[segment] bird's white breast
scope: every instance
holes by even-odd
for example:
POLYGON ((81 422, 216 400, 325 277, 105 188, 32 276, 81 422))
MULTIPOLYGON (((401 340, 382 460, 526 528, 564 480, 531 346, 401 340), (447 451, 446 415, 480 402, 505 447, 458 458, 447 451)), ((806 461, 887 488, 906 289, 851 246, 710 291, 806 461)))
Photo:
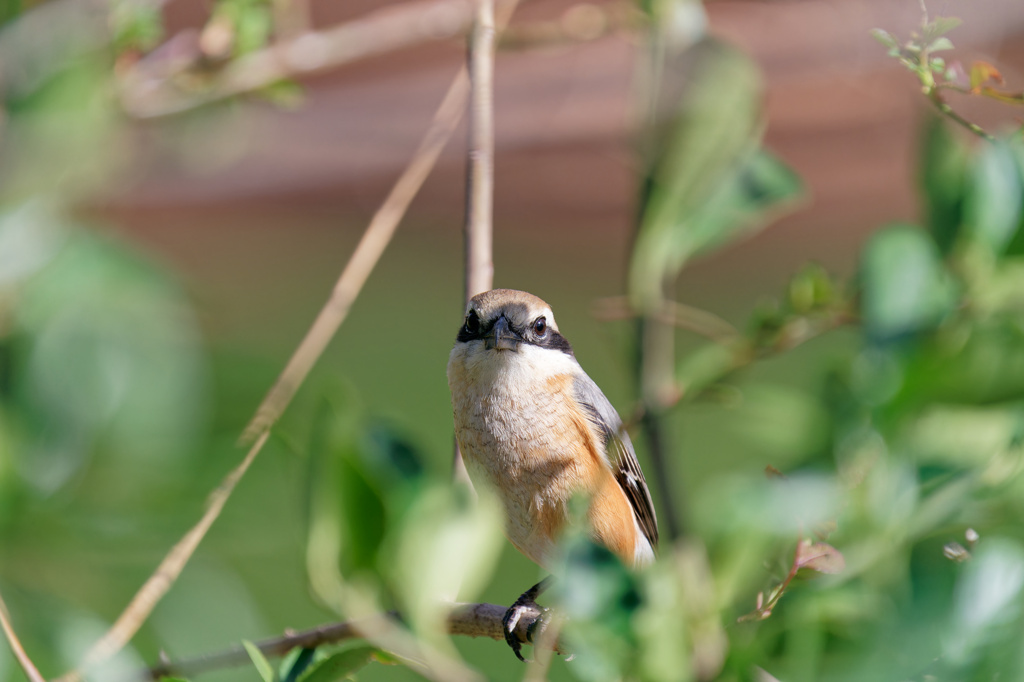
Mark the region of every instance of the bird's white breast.
POLYGON ((580 421, 572 394, 572 380, 581 370, 576 360, 566 353, 524 344, 516 351, 487 350, 482 342, 458 343, 449 357, 448 376, 452 397, 456 433, 467 468, 474 483, 492 488, 503 501, 508 517, 507 533, 513 544, 539 564, 545 565, 553 548, 550 519, 564 519, 567 513, 565 506, 579 485, 582 441, 577 425, 580 421))

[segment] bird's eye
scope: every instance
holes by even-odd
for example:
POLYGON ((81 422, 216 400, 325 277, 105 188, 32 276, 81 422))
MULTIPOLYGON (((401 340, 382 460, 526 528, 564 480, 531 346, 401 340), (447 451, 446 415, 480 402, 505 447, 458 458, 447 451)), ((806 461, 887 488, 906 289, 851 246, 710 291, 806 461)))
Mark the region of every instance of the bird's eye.
POLYGON ((475 310, 471 310, 467 316, 465 323, 465 330, 470 334, 475 334, 479 332, 480 328, 480 323, 479 318, 475 310))
POLYGON ((542 337, 546 334, 547 330, 547 323, 546 318, 542 316, 536 319, 533 324, 533 330, 536 336, 542 337))

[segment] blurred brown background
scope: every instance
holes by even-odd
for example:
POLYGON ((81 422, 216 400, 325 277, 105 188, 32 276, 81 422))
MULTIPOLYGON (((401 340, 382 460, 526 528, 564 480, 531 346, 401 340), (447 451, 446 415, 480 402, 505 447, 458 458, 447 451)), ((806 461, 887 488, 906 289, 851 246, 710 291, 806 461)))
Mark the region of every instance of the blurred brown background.
MULTIPOLYGON (((283 361, 307 327, 358 237, 412 152, 464 55, 461 39, 454 37, 362 60, 305 80, 304 102, 293 111, 249 101, 208 117, 180 116, 144 124, 139 133, 143 149, 131 181, 109 198, 109 209, 132 238, 171 262, 188 280, 212 337, 283 361)), ((915 219, 916 130, 928 106, 914 80, 868 33, 875 26, 904 38, 922 21, 919 0, 796 0, 706 3, 710 31, 747 49, 764 71, 767 146, 798 171, 810 190, 804 207, 744 244, 693 265, 680 279, 679 298, 740 321, 761 296, 775 293, 798 265, 811 259, 849 273, 863 238, 884 222, 915 219)), ((629 371, 622 359, 623 337, 592 320, 589 307, 595 297, 621 294, 631 233, 636 172, 631 103, 638 41, 626 30, 611 29, 595 40, 563 37, 529 49, 513 44, 500 52, 496 71, 496 285, 532 290, 550 300, 584 364, 620 406, 628 399, 629 371)), ((440 458, 449 420, 443 364, 461 309, 461 234, 465 131, 449 145, 325 362, 359 385, 370 405, 430 432, 440 458), (382 363, 433 387, 411 395, 378 380, 382 363)), ((932 0, 929 13, 966 18, 950 36, 957 48, 947 59, 991 61, 1011 83, 1024 83, 1024 10, 1018 0, 932 0)), ((514 36, 558 32, 596 8, 613 17, 617 4, 584 5, 566 0, 524 0, 512 22, 514 36)), ((387 9, 391 2, 322 0, 308 5, 310 26, 321 29, 387 9)), ((950 101, 967 116, 994 130, 1014 121, 1014 109, 961 97, 950 101)), ((202 26, 209 10, 201 3, 178 0, 167 4, 170 34, 202 26)))

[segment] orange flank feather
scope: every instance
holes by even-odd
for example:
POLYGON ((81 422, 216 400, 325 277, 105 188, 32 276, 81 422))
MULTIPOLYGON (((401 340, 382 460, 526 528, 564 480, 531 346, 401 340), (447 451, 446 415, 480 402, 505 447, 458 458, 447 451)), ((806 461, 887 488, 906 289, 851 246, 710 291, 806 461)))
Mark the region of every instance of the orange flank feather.
POLYGON ((605 546, 615 554, 627 565, 634 564, 639 532, 633 520, 633 512, 628 500, 610 471, 606 470, 602 474, 598 490, 594 493, 588 512, 588 518, 596 541, 605 546))
MULTIPOLYGON (((612 473, 607 457, 602 453, 598 438, 586 416, 576 408, 575 402, 568 401, 572 417, 570 421, 578 433, 578 442, 582 442, 589 457, 577 459, 577 464, 583 465, 579 483, 585 493, 590 496, 588 519, 595 540, 617 555, 627 566, 633 563, 638 539, 636 526, 633 520, 633 511, 629 501, 612 473)), ((559 375, 548 380, 550 392, 560 395, 568 395, 573 379, 570 375, 559 375)), ((556 537, 559 528, 552 535, 556 537)))

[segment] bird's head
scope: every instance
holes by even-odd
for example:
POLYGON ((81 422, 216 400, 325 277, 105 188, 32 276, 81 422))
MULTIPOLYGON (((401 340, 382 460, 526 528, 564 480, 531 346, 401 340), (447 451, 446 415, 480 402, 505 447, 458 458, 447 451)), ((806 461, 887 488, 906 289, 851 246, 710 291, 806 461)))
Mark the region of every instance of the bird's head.
POLYGON ((476 295, 469 301, 463 323, 458 332, 450 361, 450 369, 454 362, 466 369, 504 366, 509 364, 550 365, 564 365, 566 359, 575 364, 571 345, 559 332, 550 306, 543 300, 526 292, 507 289, 496 289, 476 295))

